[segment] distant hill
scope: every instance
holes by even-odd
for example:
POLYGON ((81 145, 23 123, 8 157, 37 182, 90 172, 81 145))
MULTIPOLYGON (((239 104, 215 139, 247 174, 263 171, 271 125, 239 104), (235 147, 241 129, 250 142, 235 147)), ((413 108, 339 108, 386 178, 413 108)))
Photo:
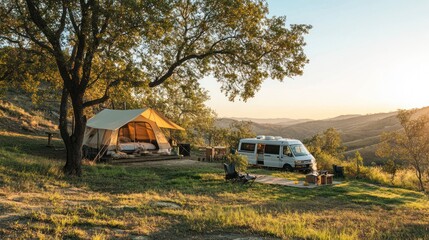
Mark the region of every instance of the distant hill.
MULTIPOLYGON (((344 115, 328 119, 320 120, 313 120, 300 122, 288 125, 276 124, 273 122, 278 122, 276 118, 271 121, 264 120, 272 123, 259 123, 252 121, 252 128, 255 133, 259 135, 269 135, 300 139, 301 140, 311 137, 318 133, 320 133, 331 127, 337 129, 341 134, 343 142, 347 147, 346 156, 353 156, 355 151, 359 150, 367 164, 373 161, 377 162, 381 160, 375 156, 375 151, 380 140, 380 135, 384 132, 401 130, 400 124, 396 117, 397 112, 390 112, 388 113, 380 113, 364 115, 344 115)), ((228 127, 230 123, 235 120, 222 118, 217 120, 216 124, 220 127, 228 127)), ((429 107, 419 109, 416 115, 429 115, 429 107)), ((293 119, 288 119, 289 122, 293 122, 293 119)))
POLYGON ((263 124, 272 124, 286 126, 297 124, 305 122, 312 121, 311 119, 300 119, 280 118, 231 118, 229 119, 240 121, 250 121, 254 123, 263 124))

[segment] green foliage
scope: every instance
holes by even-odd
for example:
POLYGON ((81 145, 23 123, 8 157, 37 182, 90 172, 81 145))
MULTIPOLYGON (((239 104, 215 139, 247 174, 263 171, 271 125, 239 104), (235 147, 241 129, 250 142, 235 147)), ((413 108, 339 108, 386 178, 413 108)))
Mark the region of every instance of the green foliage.
POLYGON ((230 124, 229 128, 212 127, 208 134, 209 136, 209 144, 214 146, 219 145, 224 145, 232 149, 237 149, 240 139, 245 138, 251 138, 257 136, 253 131, 251 126, 251 122, 243 121, 235 121, 230 124))
POLYGON ((381 137, 381 143, 378 148, 376 154, 381 157, 392 159, 392 161, 396 161, 400 160, 406 163, 414 169, 417 177, 420 190, 424 191, 428 188, 424 187, 429 183, 429 118, 426 116, 415 116, 416 110, 399 110, 399 111, 397 116, 404 130, 400 132, 394 132, 384 133, 381 137))
POLYGON ((234 121, 230 126, 230 131, 229 135, 227 139, 227 144, 230 148, 234 148, 237 149, 239 144, 240 139, 245 138, 251 138, 256 137, 256 135, 253 131, 251 126, 251 122, 243 121, 234 121))
POLYGON ((391 159, 389 159, 385 164, 383 167, 383 170, 388 173, 391 174, 391 183, 393 184, 395 176, 397 172, 399 167, 395 161, 391 159))
POLYGON ((343 153, 346 149, 346 148, 342 143, 341 137, 339 133, 335 128, 329 128, 320 134, 317 134, 310 139, 304 140, 304 142, 307 146, 309 150, 312 154, 317 155, 322 152, 331 155, 340 159, 344 158, 343 153))
MULTIPOLYGON (((286 17, 268 17, 268 8, 264 1, 254 0, 236 0, 208 1, 204 0, 184 1, 180 0, 140 1, 55 1, 51 0, 35 1, 23 1, 3 0, 0 4, 0 46, 30 50, 42 59, 47 59, 55 63, 61 80, 57 85, 57 90, 61 90, 60 131, 68 152, 66 165, 64 169, 68 174, 81 175, 80 152, 71 150, 81 148, 84 135, 86 114, 85 109, 106 102, 113 91, 133 93, 132 88, 155 87, 173 79, 195 86, 196 81, 208 76, 213 76, 221 85, 221 89, 231 101, 239 97, 245 100, 254 96, 255 92, 259 90, 263 81, 269 78, 282 81, 284 78, 302 75, 304 66, 309 62, 304 52, 305 41, 303 36, 309 32, 312 26, 295 24, 286 28, 286 17), (72 137, 67 130, 67 116, 69 99, 71 103, 75 121, 72 137)), ((36 81, 28 87, 37 86, 36 81)))
POLYGON ((0 40, 2 44, 19 48, 32 48, 35 55, 46 57, 58 65, 63 82, 70 92, 68 82, 77 77, 85 93, 92 88, 96 91, 87 95, 87 100, 96 99, 109 92, 108 88, 119 86, 118 81, 123 82, 122 87, 147 87, 149 83, 153 87, 175 78, 182 80, 191 79, 192 83, 209 75, 214 76, 222 85, 221 89, 231 100, 239 96, 244 99, 252 97, 266 78, 282 80, 286 77, 301 75, 308 60, 304 53, 305 42, 303 36, 309 32, 312 26, 297 24, 286 27, 286 17, 268 17, 268 9, 264 1, 202 1, 129 1, 121 2, 99 1, 85 4, 45 0, 36 2, 30 2, 3 1, 0 7, 0 14, 2 21, 0 27, 0 40), (74 66, 65 69, 65 65, 74 66))
POLYGON ((356 177, 359 178, 360 178, 360 175, 361 169, 363 165, 363 160, 362 156, 361 156, 359 151, 356 151, 355 154, 354 161, 356 165, 356 177))
POLYGON ((343 154, 346 148, 342 143, 341 137, 338 131, 333 128, 329 128, 322 133, 321 134, 317 134, 310 139, 303 140, 303 142, 311 153, 316 159, 318 169, 332 169, 332 164, 339 165, 344 157, 343 154))
POLYGON ((342 161, 336 157, 324 152, 320 152, 316 154, 318 155, 314 155, 316 159, 317 169, 322 170, 329 170, 331 171, 333 167, 333 165, 341 165, 342 163, 342 161))
POLYGON ((227 143, 227 139, 230 133, 230 129, 213 126, 207 133, 209 142, 207 143, 211 146, 219 146, 226 145, 227 143))
POLYGON ((247 170, 248 162, 247 157, 243 155, 237 154, 238 153, 234 154, 228 154, 226 157, 228 163, 234 163, 237 170, 237 171, 241 172, 245 172, 247 170))
POLYGON ((58 83, 62 80, 58 73, 56 65, 53 59, 49 56, 44 57, 40 55, 31 48, 30 49, 9 47, 0 48, 0 88, 4 91, 10 89, 15 91, 22 90, 32 95, 32 103, 39 103, 51 99, 58 99, 58 83))

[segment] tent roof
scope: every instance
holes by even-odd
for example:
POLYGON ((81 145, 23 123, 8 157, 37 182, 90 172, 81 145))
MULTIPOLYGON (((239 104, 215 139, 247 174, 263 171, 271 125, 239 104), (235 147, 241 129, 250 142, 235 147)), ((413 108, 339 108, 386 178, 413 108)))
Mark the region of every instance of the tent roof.
POLYGON ((105 109, 100 112, 87 121, 87 126, 98 129, 103 129, 114 130, 119 128, 132 121, 141 115, 142 116, 150 120, 155 122, 160 128, 166 128, 180 130, 186 130, 184 129, 168 119, 166 117, 154 110, 149 108, 143 108, 145 109, 125 110, 117 110, 105 109))

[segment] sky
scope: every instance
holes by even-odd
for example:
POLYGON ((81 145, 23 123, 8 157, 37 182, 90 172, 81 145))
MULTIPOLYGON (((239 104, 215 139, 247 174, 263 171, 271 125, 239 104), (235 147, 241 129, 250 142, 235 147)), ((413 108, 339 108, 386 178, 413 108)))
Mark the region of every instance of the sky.
POLYGON ((201 81, 202 86, 208 91, 211 98, 206 104, 221 117, 282 118, 305 119, 323 119, 348 114, 368 114, 429 106, 429 0, 269 0, 268 5, 271 16, 287 16, 287 24, 309 24, 313 27, 305 37, 307 44, 304 51, 311 62, 305 66, 303 75, 292 78, 287 78, 282 82, 269 79, 263 83, 260 91, 256 93, 255 97, 244 102, 240 101, 230 102, 220 90, 220 86, 214 79, 206 78, 201 81))

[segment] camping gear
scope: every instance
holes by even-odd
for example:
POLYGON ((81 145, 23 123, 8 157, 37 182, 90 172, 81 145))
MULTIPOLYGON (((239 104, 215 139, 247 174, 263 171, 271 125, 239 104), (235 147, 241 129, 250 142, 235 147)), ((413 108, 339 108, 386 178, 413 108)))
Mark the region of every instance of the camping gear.
POLYGON ((115 152, 123 152, 128 153, 152 151, 161 154, 171 154, 171 146, 161 130, 163 128, 178 130, 185 130, 155 110, 150 108, 143 109, 126 110, 118 110, 104 109, 93 117, 88 120, 84 138, 84 143, 85 149, 97 149, 97 154, 96 159, 106 154, 108 156, 115 152))
POLYGON ((344 167, 339 165, 333 165, 333 170, 334 174, 338 177, 344 177, 344 167))
POLYGON ((329 174, 328 171, 324 170, 322 170, 318 172, 317 171, 313 171, 312 173, 306 175, 306 182, 318 185, 323 185, 332 184, 333 182, 333 178, 334 174, 329 174))
POLYGON ((235 182, 239 182, 243 184, 250 183, 251 186, 257 177, 256 176, 252 176, 247 173, 245 175, 241 174, 238 173, 235 168, 235 164, 234 163, 228 164, 224 163, 225 179, 227 181, 235 182))
POLYGON ((186 156, 190 156, 191 154, 191 145, 188 143, 181 143, 179 144, 178 145, 178 151, 180 155, 186 156))

